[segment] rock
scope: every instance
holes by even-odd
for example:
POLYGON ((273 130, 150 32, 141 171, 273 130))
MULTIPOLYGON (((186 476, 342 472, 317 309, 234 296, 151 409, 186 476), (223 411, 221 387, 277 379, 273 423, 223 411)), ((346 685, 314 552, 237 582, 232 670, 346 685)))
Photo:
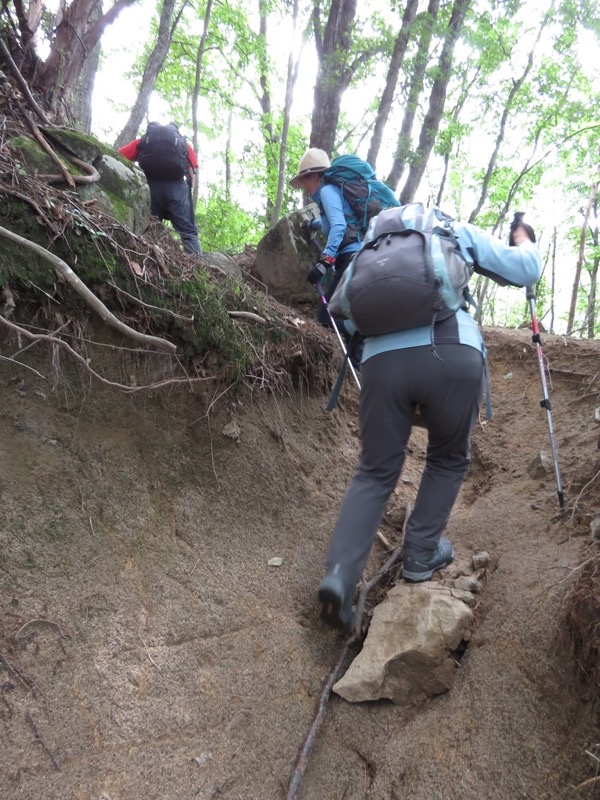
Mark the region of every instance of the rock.
POLYGON ((392 588, 383 603, 375 608, 368 634, 361 652, 352 663, 346 673, 332 688, 336 693, 351 703, 387 698, 398 704, 412 703, 447 691, 453 684, 456 662, 452 655, 474 626, 474 615, 464 601, 455 596, 454 590, 434 582, 421 584, 400 584, 392 588))
POLYGON ((546 451, 540 451, 530 463, 528 467, 528 473, 532 479, 543 479, 553 468, 552 455, 546 451))
POLYGON ((132 162, 125 163, 121 160, 109 155, 102 155, 95 159, 93 164, 100 174, 100 181, 79 186, 78 193, 82 200, 95 200, 98 208, 113 217, 139 235, 144 233, 150 221, 150 191, 144 173, 132 162))
MULTIPOLYGON (((74 175, 88 174, 83 169, 73 164, 68 157, 69 153, 97 170, 100 176, 99 180, 88 183, 77 183, 76 191, 82 201, 94 201, 94 206, 138 234, 143 234, 150 222, 150 193, 145 176, 140 169, 94 137, 68 129, 57 129, 47 130, 42 129, 49 136, 54 148, 69 171, 74 175), (62 143, 64 149, 57 142, 62 143)), ((57 166, 35 140, 25 134, 11 139, 10 146, 18 150, 25 165, 30 171, 48 174, 58 174, 57 166)))
POLYGON ((206 253, 201 257, 201 261, 216 267, 236 280, 241 280, 242 276, 242 271, 238 264, 228 255, 220 253, 206 253))
POLYGON ((460 568, 457 564, 453 563, 454 564, 450 564, 446 570, 446 574, 453 580, 457 579, 461 574, 460 568))
POLYGON ((475 577, 463 575, 458 578, 455 583, 455 586, 458 590, 471 593, 480 593, 482 590, 482 585, 475 577))
POLYGON ((485 551, 481 551, 472 557, 472 561, 473 569, 476 570, 489 567, 491 560, 489 553, 485 551))
POLYGON ((306 274, 319 255, 299 231, 302 220, 311 217, 315 218, 319 216, 318 207, 313 203, 301 210, 281 219, 258 243, 256 254, 256 269, 260 278, 275 298, 288 305, 315 303, 315 289, 306 281, 306 274))
POLYGON ((223 435, 234 440, 238 445, 241 441, 240 436, 241 431, 239 426, 236 420, 231 420, 222 430, 223 435))

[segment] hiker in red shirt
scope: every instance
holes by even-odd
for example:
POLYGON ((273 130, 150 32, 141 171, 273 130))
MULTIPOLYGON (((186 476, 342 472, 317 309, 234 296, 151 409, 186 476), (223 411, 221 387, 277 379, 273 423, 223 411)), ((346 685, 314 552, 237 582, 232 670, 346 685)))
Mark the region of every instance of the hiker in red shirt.
POLYGON ((193 209, 191 191, 193 187, 195 173, 198 167, 198 162, 192 147, 180 133, 174 122, 164 126, 152 121, 144 136, 125 145, 119 149, 119 153, 129 160, 138 162, 140 167, 145 173, 151 193, 151 214, 162 221, 169 220, 180 235, 184 250, 202 255, 193 209))

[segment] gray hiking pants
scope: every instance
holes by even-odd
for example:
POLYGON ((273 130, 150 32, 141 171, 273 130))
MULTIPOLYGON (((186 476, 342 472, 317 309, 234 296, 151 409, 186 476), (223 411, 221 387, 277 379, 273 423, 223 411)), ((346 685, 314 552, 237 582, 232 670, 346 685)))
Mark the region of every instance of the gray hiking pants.
POLYGON ((470 463, 470 440, 473 425, 477 418, 481 399, 484 367, 482 354, 473 347, 457 344, 436 345, 437 359, 429 346, 389 351, 369 358, 361 367, 360 422, 362 450, 358 469, 344 498, 326 559, 328 569, 339 563, 356 583, 361 577, 389 497, 400 476, 417 404, 429 434, 426 461, 414 507, 406 527, 405 546, 413 550, 433 552, 445 527, 470 463))

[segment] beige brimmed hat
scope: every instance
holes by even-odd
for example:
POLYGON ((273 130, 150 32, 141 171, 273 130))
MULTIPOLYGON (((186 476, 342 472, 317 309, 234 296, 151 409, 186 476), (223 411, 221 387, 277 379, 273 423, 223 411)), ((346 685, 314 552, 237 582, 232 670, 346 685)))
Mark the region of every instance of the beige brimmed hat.
POLYGON ((301 188, 301 181, 304 176, 315 173, 322 172, 329 168, 330 164, 330 160, 326 152, 317 148, 309 148, 299 161, 298 174, 289 181, 290 185, 294 188, 301 188))

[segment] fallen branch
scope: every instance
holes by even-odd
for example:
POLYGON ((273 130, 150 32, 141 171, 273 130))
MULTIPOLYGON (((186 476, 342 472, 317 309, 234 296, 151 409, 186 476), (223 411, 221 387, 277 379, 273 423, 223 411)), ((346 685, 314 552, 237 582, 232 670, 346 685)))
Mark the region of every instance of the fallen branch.
POLYGON ((190 384, 214 380, 215 376, 211 376, 200 378, 179 378, 167 379, 156 383, 139 386, 130 386, 111 381, 105 378, 93 370, 84 358, 79 354, 65 341, 49 335, 41 334, 33 334, 24 328, 8 321, 0 314, 0 323, 31 339, 41 341, 47 341, 51 343, 63 347, 74 358, 80 363, 87 372, 106 385, 131 393, 144 390, 153 390, 169 385, 184 384, 190 384))
POLYGON ((579 784, 574 787, 574 790, 577 791, 600 782, 600 776, 596 776, 586 780, 579 784))
POLYGON ((392 568, 397 562, 402 554, 407 522, 410 516, 411 510, 410 503, 406 507, 404 522, 401 539, 396 548, 376 574, 368 581, 364 582, 360 592, 354 618, 354 635, 358 640, 363 638, 363 628, 362 624, 366 602, 366 598, 368 594, 392 568))
POLYGON ((308 734, 300 751, 285 800, 296 800, 308 763, 309 758, 317 736, 321 728, 326 714, 328 701, 333 687, 341 671, 351 647, 355 643, 356 639, 353 634, 345 643, 341 655, 329 674, 325 683, 319 700, 318 711, 308 734))
POLYGON ((20 236, 5 228, 0 226, 0 235, 32 250, 46 260, 50 262, 59 273, 84 300, 97 312, 104 322, 135 341, 157 347, 161 350, 174 353, 177 349, 176 345, 162 338, 140 333, 119 320, 107 308, 80 279, 70 267, 61 259, 44 248, 20 236))
POLYGON ((267 322, 264 318, 258 315, 251 312, 239 311, 228 311, 228 316, 236 318, 242 318, 257 322, 262 324, 266 324, 267 322))
POLYGON ((355 614, 354 630, 345 643, 340 656, 330 672, 321 694, 316 716, 301 749, 289 786, 286 800, 295 800, 298 796, 299 788, 308 764, 308 760, 326 714, 327 706, 333 686, 337 680, 351 647, 363 639, 362 626, 362 620, 367 594, 395 564, 399 559, 402 552, 407 522, 411 512, 411 506, 407 505, 401 539, 394 552, 370 581, 364 582, 360 594, 355 614))

